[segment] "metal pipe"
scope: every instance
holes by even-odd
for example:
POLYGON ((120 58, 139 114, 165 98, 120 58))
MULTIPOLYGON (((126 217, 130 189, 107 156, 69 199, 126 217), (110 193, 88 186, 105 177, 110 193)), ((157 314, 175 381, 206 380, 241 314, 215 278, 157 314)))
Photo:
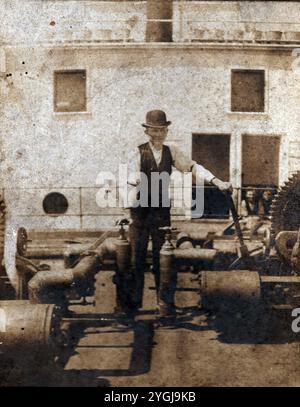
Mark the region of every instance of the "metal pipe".
POLYGON ((180 249, 187 249, 192 248, 194 247, 193 240, 188 233, 184 232, 180 232, 177 236, 176 247, 180 249))
POLYGON ((34 275, 34 277, 28 282, 28 289, 29 299, 31 303, 43 303, 45 300, 45 294, 49 288, 54 286, 65 287, 69 287, 74 283, 83 296, 87 288, 87 287, 91 285, 91 279, 93 279, 95 274, 100 268, 101 262, 106 255, 111 254, 115 254, 116 250, 116 238, 108 238, 98 247, 94 251, 90 252, 89 251, 85 252, 80 262, 72 269, 67 269, 60 271, 40 271, 34 275))
POLYGON ((217 250, 213 249, 192 248, 189 248, 185 249, 174 249, 173 253, 175 258, 177 259, 186 260, 213 261, 215 258, 218 252, 217 250))
POLYGON ((24 257, 17 254, 16 255, 16 266, 18 277, 18 283, 16 289, 16 297, 20 300, 22 300, 27 294, 27 288, 28 282, 38 271, 38 267, 30 260, 24 257))
POLYGON ((74 276, 72 270, 65 270, 61 271, 41 271, 36 274, 28 283, 28 290, 30 303, 34 304, 43 303, 44 301, 44 296, 45 292, 49 287, 60 286, 64 286, 69 287, 74 281, 74 276))
POLYGON ((116 232, 112 231, 106 231, 87 248, 82 249, 82 247, 69 249, 64 252, 64 263, 66 268, 71 268, 75 266, 80 260, 80 257, 85 253, 91 251, 95 251, 107 240, 105 239, 111 238, 114 233, 116 232))

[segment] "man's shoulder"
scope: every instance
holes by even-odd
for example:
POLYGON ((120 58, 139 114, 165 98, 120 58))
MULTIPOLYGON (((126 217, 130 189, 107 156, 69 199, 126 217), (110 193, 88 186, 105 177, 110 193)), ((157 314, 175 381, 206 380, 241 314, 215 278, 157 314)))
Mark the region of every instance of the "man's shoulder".
POLYGON ((143 143, 138 146, 138 149, 141 151, 147 148, 148 148, 149 144, 149 142, 145 142, 147 143, 143 143))

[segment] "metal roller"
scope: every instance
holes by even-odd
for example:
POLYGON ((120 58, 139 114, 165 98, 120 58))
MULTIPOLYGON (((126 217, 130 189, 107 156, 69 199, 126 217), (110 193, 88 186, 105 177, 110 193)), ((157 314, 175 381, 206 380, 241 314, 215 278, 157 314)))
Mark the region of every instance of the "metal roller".
POLYGON ((259 274, 258 272, 250 271, 208 271, 200 273, 201 289, 201 298, 202 306, 207 309, 215 309, 233 307, 239 308, 243 306, 255 305, 259 303, 261 295, 261 284, 259 274))
POLYGON ((10 301, 0 301, 0 352, 11 355, 15 357, 19 355, 26 358, 26 353, 42 354, 43 352, 48 355, 55 350, 55 346, 59 343, 60 320, 59 311, 53 304, 31 304, 27 301, 19 301, 12 300, 10 301))

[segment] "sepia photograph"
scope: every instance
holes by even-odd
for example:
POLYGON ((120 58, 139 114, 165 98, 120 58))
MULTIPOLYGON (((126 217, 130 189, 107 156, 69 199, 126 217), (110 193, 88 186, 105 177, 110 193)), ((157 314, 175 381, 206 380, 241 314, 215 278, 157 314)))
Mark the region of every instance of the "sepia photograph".
POLYGON ((114 388, 106 394, 104 401, 138 403, 137 389, 174 388, 146 400, 170 402, 195 401, 195 393, 175 391, 182 388, 247 387, 300 387, 300 12, 300 2, 294 1, 113 0, 0 0, 0 387, 85 387, 114 388), (119 388, 127 388, 127 399, 117 392, 119 388))

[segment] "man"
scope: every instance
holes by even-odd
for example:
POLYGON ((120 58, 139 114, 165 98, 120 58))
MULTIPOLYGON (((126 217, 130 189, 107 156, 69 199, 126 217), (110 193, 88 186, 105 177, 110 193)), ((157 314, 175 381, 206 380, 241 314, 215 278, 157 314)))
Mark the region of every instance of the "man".
MULTIPOLYGON (((178 170, 182 172, 188 172, 192 171, 194 177, 200 176, 205 182, 216 186, 223 192, 232 190, 231 184, 220 180, 214 176, 211 172, 187 157, 176 146, 168 146, 164 144, 166 138, 168 133, 168 126, 172 123, 167 120, 165 112, 158 110, 148 111, 146 117, 146 121, 142 125, 145 129, 145 133, 149 139, 147 143, 140 145, 130 156, 129 161, 128 196, 142 198, 140 193, 143 189, 141 185, 144 178, 147 182, 148 188, 147 205, 136 205, 136 202, 129 202, 131 222, 129 233, 131 243, 132 255, 132 262, 134 273, 134 281, 133 308, 137 309, 142 307, 144 280, 144 273, 146 269, 146 260, 149 237, 151 236, 152 240, 153 272, 155 277, 156 289, 159 290, 159 256, 160 250, 164 241, 164 231, 160 228, 170 226, 170 205, 164 206, 165 200, 163 194, 166 192, 160 183, 157 197, 151 196, 151 179, 154 173, 159 174, 163 173, 171 175, 173 166, 178 170), (153 198, 157 198, 158 205, 152 206, 153 198)), ((168 184, 163 187, 168 190, 168 184)))
POLYGON ((257 216, 258 214, 258 203, 256 197, 255 190, 251 189, 246 191, 244 199, 242 201, 241 210, 241 214, 243 217, 252 216, 257 216))

